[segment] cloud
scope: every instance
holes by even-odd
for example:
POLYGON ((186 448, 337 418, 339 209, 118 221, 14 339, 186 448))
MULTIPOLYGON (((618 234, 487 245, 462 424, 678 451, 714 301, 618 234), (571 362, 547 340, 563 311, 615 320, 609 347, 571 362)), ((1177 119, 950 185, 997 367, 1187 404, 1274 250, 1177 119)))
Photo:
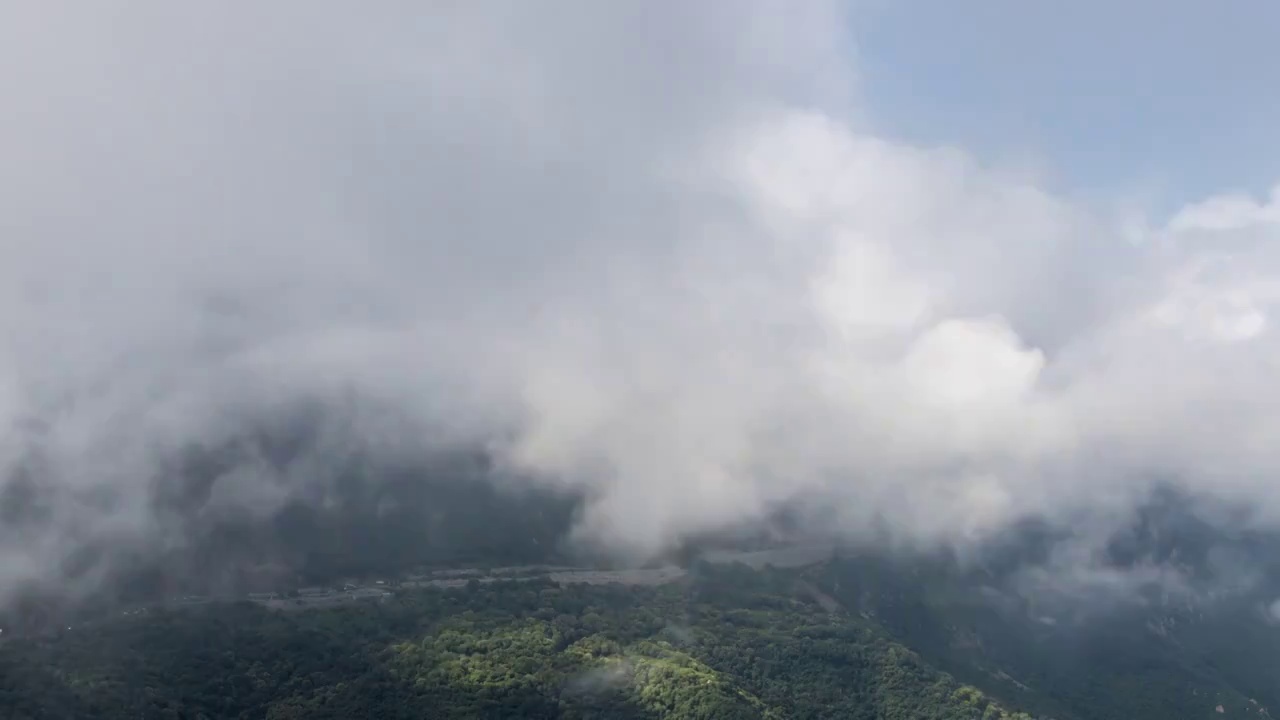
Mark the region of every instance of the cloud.
POLYGON ((147 1, 123 10, 5 8, 0 15, 0 87, 7 109, 0 130, 0 453, 7 503, 39 512, 9 519, 0 539, 6 581, 58 582, 61 565, 84 547, 182 541, 154 504, 184 448, 228 441, 263 423, 288 422, 314 402, 336 418, 320 429, 313 462, 285 471, 254 457, 219 478, 212 503, 268 514, 327 473, 326 459, 357 447, 406 456, 439 444, 485 442, 518 474, 589 494, 578 537, 644 554, 691 534, 755 516, 794 496, 822 497, 853 536, 886 526, 911 543, 950 543, 985 537, 1028 515, 1126 514, 1158 481, 1253 506, 1260 523, 1280 520, 1280 504, 1267 479, 1276 471, 1274 372, 1280 198, 1213 197, 1164 221, 1128 207, 1123 216, 1048 192, 1027 176, 985 165, 959 148, 906 146, 873 134, 874 109, 860 106, 850 10, 838 2, 558 2, 534 6, 496 1, 415 6, 389 2, 356 11, 337 3, 277 3, 264 8, 182 8, 147 1))

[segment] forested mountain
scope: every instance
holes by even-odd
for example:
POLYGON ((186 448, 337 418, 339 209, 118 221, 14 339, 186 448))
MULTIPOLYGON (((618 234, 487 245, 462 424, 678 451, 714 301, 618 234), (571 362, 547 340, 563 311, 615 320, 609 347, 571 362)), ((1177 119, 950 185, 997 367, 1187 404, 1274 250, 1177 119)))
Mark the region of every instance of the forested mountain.
POLYGON ((1216 717, 1266 717, 1280 700, 1280 633, 1253 595, 1216 600, 1177 598, 1158 601, 1132 597, 1091 608, 1084 600, 1038 602, 1035 597, 1013 593, 994 584, 933 567, 890 562, 874 557, 845 558, 810 571, 816 586, 911 649, 932 666, 1034 715, 1065 719, 1216 717))
POLYGON ((393 597, 319 610, 271 611, 245 602, 137 614, 64 630, 56 635, 0 642, 0 715, 9 718, 971 718, 1053 717, 1059 720, 1230 717, 1266 717, 1276 698, 1280 633, 1256 618, 1225 614, 1152 623, 1153 607, 1091 619, 1089 626, 1054 625, 1008 603, 980 602, 965 582, 886 561, 843 556, 820 565, 791 569, 695 564, 682 581, 661 586, 559 585, 544 579, 401 591, 393 597))
MULTIPOLYGON (((742 526, 692 541, 669 559, 689 569, 679 581, 660 586, 558 584, 544 575, 452 589, 398 588, 394 596, 326 608, 282 611, 230 600, 249 592, 341 584, 345 578, 398 577, 415 569, 589 562, 581 547, 565 544, 582 498, 499 479, 483 454, 457 452, 414 465, 372 468, 358 456, 332 472, 319 498, 304 495, 259 516, 220 512, 213 501, 223 466, 237 462, 235 449, 191 455, 176 485, 155 496, 157 514, 182 525, 190 541, 157 554, 105 559, 110 570, 90 603, 60 605, 56 596, 29 595, 0 614, 0 715, 5 718, 899 718, 1045 717, 1066 720, 1226 717, 1267 718, 1280 699, 1280 622, 1271 605, 1278 594, 1275 539, 1205 522, 1184 498, 1158 495, 1127 528, 1100 542, 1086 565, 1068 552, 1080 539, 1070 529, 1027 523, 961 559, 950 553, 891 553, 879 545, 841 548, 833 559, 800 569, 714 565, 697 559, 714 544, 746 547, 829 530, 810 512, 781 507, 767 525, 742 526), (224 600, 195 608, 160 610, 153 603, 185 593, 208 594, 224 600), (120 612, 151 604, 148 612, 120 612)), ((288 446, 246 450, 286 466, 296 460, 288 446)), ((18 518, 32 494, 1 499, 18 518)))
POLYGON ((391 601, 319 611, 273 612, 245 604, 136 617, 63 633, 57 638, 0 645, 0 708, 8 718, 624 718, 776 718, 799 717, 898 718, 1004 718, 1010 714, 979 691, 937 671, 870 623, 804 598, 797 572, 708 569, 688 584, 655 588, 559 586, 541 581, 409 593, 391 601))

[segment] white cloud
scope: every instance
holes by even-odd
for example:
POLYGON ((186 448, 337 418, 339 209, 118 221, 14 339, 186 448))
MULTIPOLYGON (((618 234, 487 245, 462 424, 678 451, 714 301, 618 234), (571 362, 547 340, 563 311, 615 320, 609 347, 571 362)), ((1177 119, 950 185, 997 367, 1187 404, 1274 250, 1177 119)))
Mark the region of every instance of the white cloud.
MULTIPOLYGON (((0 86, 11 109, 0 121, 0 218, 0 425, 10 466, 31 451, 30 419, 41 418, 48 477, 59 499, 35 541, 0 532, 17 579, 32 580, 76 539, 147 537, 156 527, 147 500, 157 462, 189 440, 226 438, 242 423, 306 395, 361 398, 355 433, 396 453, 447 430, 463 438, 515 435, 507 460, 546 479, 596 491, 581 530, 587 538, 654 551, 682 534, 750 516, 797 493, 821 493, 842 509, 853 533, 886 518, 905 538, 933 542, 981 536, 1025 514, 1125 507, 1158 477, 1243 501, 1280 520, 1280 502, 1267 480, 1279 467, 1271 317, 1279 286, 1277 199, 1213 198, 1162 223, 1130 209, 1122 222, 950 148, 916 148, 867 134, 840 3, 749 2, 455 3, 348 10, 329 2, 196 11, 143 2, 116 16, 7 8, 0 17, 0 86), (106 484, 121 498, 108 512, 77 494, 106 484)), ((275 491, 251 492, 252 476, 235 473, 215 498, 274 508, 275 491)))

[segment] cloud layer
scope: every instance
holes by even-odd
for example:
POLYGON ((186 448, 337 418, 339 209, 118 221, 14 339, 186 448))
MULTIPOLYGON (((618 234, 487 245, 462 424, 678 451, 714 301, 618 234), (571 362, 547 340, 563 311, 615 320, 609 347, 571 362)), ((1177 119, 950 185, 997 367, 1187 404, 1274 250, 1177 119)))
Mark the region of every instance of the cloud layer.
POLYGON ((485 442, 521 476, 589 492, 579 536, 614 547, 657 552, 683 535, 752 517, 793 496, 822 497, 853 536, 887 526, 909 543, 955 543, 984 537, 1027 515, 1124 517, 1159 482, 1253 507, 1257 523, 1280 521, 1280 497, 1269 480, 1280 464, 1273 305, 1280 299, 1280 190, 1261 200, 1224 194, 1161 219, 1055 196, 1021 173, 986 166, 960 149, 909 147, 877 135, 874 110, 858 104, 856 54, 843 32, 858 17, 836 2, 552 2, 497 2, 381 3, 358 11, 330 2, 196 9, 149 1, 112 11, 44 5, 0 10, 0 156, 0 464, 8 497, 39 486, 39 513, 7 518, 0 532, 0 568, 10 582, 56 582, 62 564, 84 546, 181 541, 151 502, 174 457, 191 444, 213 445, 312 400, 342 415, 309 465, 280 471, 249 463, 220 477, 212 498, 264 514, 326 473, 323 458, 357 446, 407 455, 452 442, 485 442))

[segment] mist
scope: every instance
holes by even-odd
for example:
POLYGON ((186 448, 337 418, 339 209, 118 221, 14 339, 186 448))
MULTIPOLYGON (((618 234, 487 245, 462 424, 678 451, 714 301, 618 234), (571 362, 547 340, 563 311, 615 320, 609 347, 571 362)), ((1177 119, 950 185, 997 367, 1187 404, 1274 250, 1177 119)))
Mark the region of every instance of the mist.
POLYGON ((1231 526, 1273 530, 1280 518, 1276 340, 1268 319, 1280 294, 1280 188, 1264 199, 1226 192, 1162 217, 1121 200, 1085 200, 1055 191, 1043 178, 951 148, 897 142, 858 95, 857 6, 831 1, 523 3, 497 1, 351 6, 328 2, 194 8, 147 1, 116 9, 14 3, 0 12, 0 398, 0 556, 0 597, 20 587, 90 587, 118 558, 183 545, 192 529, 157 498, 185 496, 183 464, 202 449, 241 448, 206 475, 190 513, 269 518, 291 503, 325 506, 353 457, 391 468, 461 449, 483 451, 501 482, 580 497, 570 541, 642 557, 664 552, 689 537, 757 519, 793 500, 825 508, 845 538, 923 548, 976 546, 1033 517, 1078 528, 1087 545, 1103 546, 1163 486, 1215 507, 1232 506, 1231 526), (307 439, 283 456, 244 440, 266 432, 307 439))

